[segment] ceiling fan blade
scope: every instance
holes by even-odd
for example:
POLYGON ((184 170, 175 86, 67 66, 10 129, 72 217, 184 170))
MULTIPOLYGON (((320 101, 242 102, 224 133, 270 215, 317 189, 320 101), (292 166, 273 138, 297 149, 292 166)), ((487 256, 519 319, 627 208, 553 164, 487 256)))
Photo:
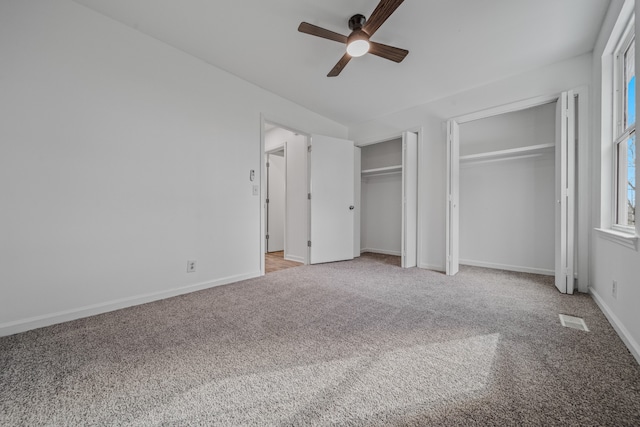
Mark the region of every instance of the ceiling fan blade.
POLYGON ((347 53, 346 52, 343 56, 328 74, 327 77, 333 77, 338 76, 343 69, 351 59, 351 56, 347 53))
POLYGON ((326 29, 310 24, 306 22, 302 22, 298 27, 298 31, 304 33, 327 39, 347 44, 347 36, 342 35, 326 29))
POLYGON ((399 63, 406 57, 409 52, 408 50, 398 48, 370 41, 370 46, 369 53, 399 63))
POLYGON ((403 2, 405 0, 381 0, 377 7, 376 7, 362 29, 371 37, 377 30, 389 17, 403 2))

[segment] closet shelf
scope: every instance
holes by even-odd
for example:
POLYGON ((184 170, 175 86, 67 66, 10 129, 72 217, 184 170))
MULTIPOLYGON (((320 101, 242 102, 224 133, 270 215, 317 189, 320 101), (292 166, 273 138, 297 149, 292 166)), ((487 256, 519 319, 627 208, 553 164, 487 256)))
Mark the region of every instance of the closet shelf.
POLYGON ((398 173, 402 173, 402 165, 396 165, 398 166, 393 166, 378 168, 362 170, 361 173, 363 177, 366 177, 378 175, 382 175, 398 173))
POLYGON ((484 161, 503 160, 514 159, 524 157, 529 157, 541 155, 545 152, 553 150, 556 146, 553 142, 548 144, 542 144, 516 148, 468 155, 462 156, 459 159, 461 163, 468 163, 484 161))

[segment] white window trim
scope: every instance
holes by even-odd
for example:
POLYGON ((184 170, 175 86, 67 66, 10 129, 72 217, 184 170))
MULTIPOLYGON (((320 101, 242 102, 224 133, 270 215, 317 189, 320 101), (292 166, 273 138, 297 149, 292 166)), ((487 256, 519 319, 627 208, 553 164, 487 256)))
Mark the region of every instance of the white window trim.
MULTIPOLYGON (((610 36, 609 43, 602 57, 603 68, 602 73, 603 102, 602 106, 603 144, 603 149, 611 152, 610 164, 602 171, 601 178, 609 183, 603 189, 609 187, 610 194, 603 193, 601 202, 607 206, 608 218, 604 216, 601 222, 601 228, 595 228, 597 234, 601 237, 630 249, 638 251, 638 245, 640 238, 640 221, 636 221, 635 227, 616 224, 617 220, 617 142, 621 139, 619 135, 623 133, 627 135, 635 131, 635 125, 623 130, 619 112, 624 108, 624 96, 615 92, 620 86, 620 81, 625 77, 620 65, 623 61, 618 54, 622 48, 630 43, 635 27, 635 17, 633 7, 633 1, 627 1, 610 36)), ((602 164, 603 168, 609 161, 602 164)))
MULTIPOLYGON (((624 225, 617 223, 621 206, 619 182, 620 177, 619 146, 629 140, 631 136, 635 134, 635 123, 628 128, 620 131, 622 134, 614 138, 612 142, 612 181, 613 190, 612 193, 611 213, 612 223, 611 228, 616 231, 633 235, 636 234, 636 228, 632 225, 624 225)), ((626 205, 627 201, 625 190, 625 198, 623 203, 626 205)))
MULTIPOLYGON (((624 54, 627 50, 635 37, 635 15, 631 14, 622 34, 614 50, 613 54, 615 55, 614 62, 613 90, 616 92, 614 100, 613 119, 614 119, 613 128, 613 140, 617 139, 628 130, 624 128, 622 113, 625 108, 625 102, 624 93, 621 93, 620 89, 625 87, 624 54)), ((635 125, 631 125, 628 129, 635 129, 635 125)))
MULTIPOLYGON (((629 138, 635 133, 635 123, 625 129, 625 122, 626 118, 624 115, 626 104, 625 54, 635 38, 635 16, 633 13, 624 27, 625 28, 614 50, 614 75, 613 83, 614 97, 613 120, 612 151, 612 169, 613 199, 611 203, 612 215, 612 230, 618 232, 633 235, 637 234, 634 226, 626 226, 617 223, 619 215, 620 202, 619 173, 618 149, 619 145, 629 138)), ((626 205, 626 197, 624 202, 626 205)))
POLYGON ((609 229, 597 228, 595 229, 601 237, 612 242, 619 244, 625 247, 633 250, 638 251, 638 245, 640 237, 634 233, 630 233, 627 231, 619 231, 613 228, 609 229))

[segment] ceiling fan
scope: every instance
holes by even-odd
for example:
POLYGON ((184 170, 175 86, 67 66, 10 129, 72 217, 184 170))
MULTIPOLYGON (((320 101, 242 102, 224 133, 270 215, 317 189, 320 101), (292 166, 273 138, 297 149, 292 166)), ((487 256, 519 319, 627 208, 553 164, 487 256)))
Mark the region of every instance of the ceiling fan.
POLYGON ((368 21, 362 14, 356 14, 349 19, 349 27, 352 31, 348 37, 303 21, 299 26, 297 31, 346 44, 347 51, 329 73, 327 77, 337 77, 352 57, 358 57, 368 53, 399 63, 408 55, 408 50, 398 48, 370 41, 370 39, 378 29, 390 16, 404 0, 381 0, 373 12, 368 21))

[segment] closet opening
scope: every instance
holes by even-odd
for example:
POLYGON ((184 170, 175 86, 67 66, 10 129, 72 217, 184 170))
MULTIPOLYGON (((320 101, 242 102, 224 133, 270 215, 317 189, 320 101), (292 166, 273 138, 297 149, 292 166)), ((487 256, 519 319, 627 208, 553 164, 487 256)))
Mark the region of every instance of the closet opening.
POLYGON ((459 181, 459 264, 533 273, 551 276, 555 275, 555 168, 556 108, 557 100, 546 104, 460 124, 459 135, 460 158, 459 181))
POLYGON ((400 266, 402 220, 401 216, 402 190, 402 144, 401 137, 393 140, 370 145, 361 148, 361 238, 361 253, 368 254, 385 255, 388 262, 400 266))
POLYGON ((554 284, 561 293, 573 293, 579 283, 583 292, 587 281, 587 251, 581 249, 589 228, 588 189, 577 184, 588 180, 588 153, 579 151, 580 139, 585 139, 587 131, 586 106, 587 89, 583 87, 554 96, 541 97, 451 119, 447 123, 446 275, 455 275, 462 264, 555 276, 554 284))
POLYGON ((360 207, 359 212, 360 254, 377 258, 383 262, 408 268, 417 266, 417 134, 413 132, 405 132, 402 136, 392 139, 361 146, 359 166, 360 174, 360 207))

